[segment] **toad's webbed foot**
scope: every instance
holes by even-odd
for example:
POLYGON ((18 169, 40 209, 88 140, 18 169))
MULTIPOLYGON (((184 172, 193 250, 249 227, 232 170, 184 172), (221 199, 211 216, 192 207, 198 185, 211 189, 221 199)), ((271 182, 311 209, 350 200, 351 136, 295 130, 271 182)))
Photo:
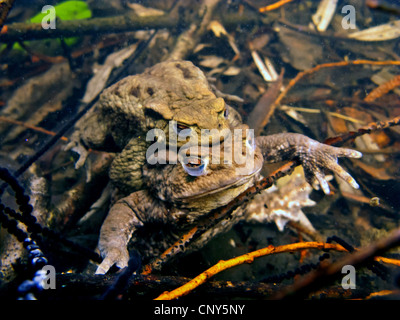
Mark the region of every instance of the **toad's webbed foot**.
POLYGON ((84 165, 89 154, 89 152, 87 148, 82 144, 79 142, 75 140, 73 140, 69 142, 64 148, 65 151, 71 150, 79 154, 79 158, 75 164, 75 168, 77 169, 81 168, 84 165))
POLYGON ((105 257, 101 263, 97 268, 95 274, 106 274, 110 268, 114 265, 120 269, 124 268, 128 266, 129 255, 128 251, 125 246, 121 247, 113 248, 108 248, 103 253, 100 249, 101 255, 101 256, 105 257))
POLYGON ((320 143, 316 145, 310 146, 309 151, 299 155, 299 158, 302 164, 307 182, 314 186, 317 180, 325 195, 330 193, 330 189, 325 177, 324 169, 328 169, 334 172, 342 179, 351 185, 354 188, 358 190, 359 186, 353 177, 338 164, 338 157, 360 158, 363 155, 359 152, 351 149, 334 147, 320 143))
POLYGON ((270 162, 276 162, 286 160, 291 160, 298 159, 302 164, 307 182, 315 187, 317 181, 325 194, 329 194, 330 190, 324 171, 328 169, 334 172, 342 179, 349 183, 352 187, 357 189, 359 187, 354 178, 341 167, 338 163, 338 157, 360 158, 363 155, 359 152, 351 149, 335 147, 324 144, 300 134, 290 133, 283 133, 274 135, 257 137, 257 145, 261 148, 265 161, 270 162))

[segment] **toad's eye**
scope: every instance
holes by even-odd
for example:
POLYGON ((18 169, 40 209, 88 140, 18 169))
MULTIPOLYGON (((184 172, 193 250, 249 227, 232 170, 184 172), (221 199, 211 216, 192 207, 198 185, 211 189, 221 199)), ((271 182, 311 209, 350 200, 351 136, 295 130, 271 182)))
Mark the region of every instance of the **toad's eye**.
POLYGON ((197 157, 187 157, 181 162, 184 169, 189 175, 194 176, 198 176, 205 175, 207 172, 208 158, 204 159, 197 157))
POLYGON ((225 107, 224 112, 224 118, 227 119, 229 115, 229 111, 228 108, 225 107))
POLYGON ((188 126, 178 123, 175 122, 173 125, 174 132, 177 134, 180 134, 182 131, 187 130, 189 130, 182 133, 184 134, 190 134, 191 129, 188 126))

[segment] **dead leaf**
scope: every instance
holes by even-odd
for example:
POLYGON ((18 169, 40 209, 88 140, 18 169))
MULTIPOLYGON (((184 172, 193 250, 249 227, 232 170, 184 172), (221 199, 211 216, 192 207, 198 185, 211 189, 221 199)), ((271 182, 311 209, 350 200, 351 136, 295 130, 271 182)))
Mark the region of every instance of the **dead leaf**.
POLYGON ((270 111, 270 107, 276 99, 280 91, 282 85, 283 75, 283 71, 277 81, 271 84, 268 89, 259 100, 247 119, 247 123, 249 127, 254 129, 255 136, 258 136, 262 130, 264 125, 265 120, 268 116, 270 111))
POLYGON ((233 66, 231 66, 223 72, 223 75, 229 76, 233 76, 238 75, 241 71, 241 69, 237 67, 233 66))
POLYGON ((226 60, 225 59, 221 57, 213 55, 211 56, 204 56, 200 57, 203 59, 199 62, 199 66, 200 65, 207 68, 212 68, 212 69, 217 67, 222 63, 226 60))
POLYGON ((391 40, 400 37, 400 19, 392 22, 360 31, 349 34, 348 37, 351 38, 363 41, 382 41, 391 40))
POLYGON ((211 30, 214 34, 217 37, 221 37, 221 35, 223 35, 227 36, 228 34, 224 27, 223 26, 219 21, 215 20, 214 20, 210 22, 208 26, 208 30, 211 30))
POLYGON ((359 160, 352 160, 355 161, 360 168, 365 172, 371 176, 375 179, 382 180, 387 180, 394 179, 392 176, 388 175, 385 168, 379 168, 372 166, 369 165, 359 160))
POLYGON ((130 45, 131 46, 124 48, 109 55, 106 59, 103 65, 97 67, 97 69, 93 77, 89 81, 86 88, 85 94, 82 100, 83 102, 88 103, 99 93, 103 90, 105 86, 111 72, 115 67, 119 67, 123 62, 125 60, 132 55, 135 50, 136 50, 137 44, 130 45))
POLYGON ((253 60, 255 63, 259 71, 263 78, 266 82, 273 82, 278 80, 278 75, 271 61, 267 58, 264 59, 264 62, 255 50, 252 50, 251 53, 253 60))
POLYGON ((318 7, 317 11, 313 16, 312 14, 312 19, 314 24, 310 24, 310 28, 314 29, 314 25, 318 28, 316 29, 321 32, 326 31, 335 13, 338 0, 321 0, 318 7))
POLYGON ((130 8, 139 16, 141 17, 154 16, 160 16, 166 14, 161 10, 160 10, 152 8, 148 8, 141 5, 137 3, 129 3, 128 1, 127 6, 130 8))
POLYGON ((320 43, 318 39, 309 36, 282 26, 274 29, 278 31, 279 38, 282 45, 280 53, 284 61, 291 64, 295 68, 299 70, 303 70, 310 69, 316 65, 323 56, 323 48, 320 43))

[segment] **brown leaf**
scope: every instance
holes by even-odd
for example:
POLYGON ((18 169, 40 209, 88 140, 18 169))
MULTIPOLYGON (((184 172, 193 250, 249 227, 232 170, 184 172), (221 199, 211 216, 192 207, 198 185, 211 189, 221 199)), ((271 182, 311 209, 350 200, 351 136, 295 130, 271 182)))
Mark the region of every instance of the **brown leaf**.
POLYGON ((247 119, 247 123, 250 128, 254 129, 256 137, 262 131, 264 124, 266 118, 269 117, 270 107, 276 99, 280 91, 282 83, 283 77, 283 73, 281 73, 277 81, 272 84, 259 100, 247 119))
POLYGON ((387 180, 394 179, 392 176, 388 175, 385 168, 379 168, 371 166, 360 161, 354 160, 361 169, 363 170, 375 179, 382 180, 387 180))
MULTIPOLYGON (((362 111, 354 108, 348 107, 344 107, 342 110, 344 114, 351 117, 362 121, 366 123, 369 123, 377 121, 367 111, 362 111)), ((390 138, 385 132, 381 131, 379 132, 374 132, 370 134, 371 137, 374 142, 381 148, 385 147, 386 146, 390 143, 390 138)))

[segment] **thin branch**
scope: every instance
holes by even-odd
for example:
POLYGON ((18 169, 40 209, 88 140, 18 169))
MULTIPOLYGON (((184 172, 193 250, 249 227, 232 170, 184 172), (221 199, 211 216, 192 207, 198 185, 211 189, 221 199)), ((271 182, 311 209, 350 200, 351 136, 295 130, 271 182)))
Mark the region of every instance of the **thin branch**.
POLYGON ((251 252, 229 260, 224 261, 222 260, 193 279, 184 285, 170 292, 165 292, 156 298, 155 300, 170 300, 178 298, 187 294, 205 282, 213 276, 225 270, 244 263, 252 263, 256 258, 273 254, 288 252, 292 252, 307 249, 333 250, 340 251, 347 251, 341 245, 319 242, 301 242, 292 244, 279 246, 277 247, 271 246, 255 251, 251 252))
POLYGON ((274 3, 264 7, 260 8, 259 7, 259 12, 261 13, 270 11, 275 10, 279 8, 288 3, 292 2, 294 0, 281 0, 274 3))
MULTIPOLYGON (((17 125, 22 126, 29 129, 49 135, 53 136, 57 134, 56 133, 33 125, 20 121, 12 119, 2 116, 0 116, 0 121, 1 121, 17 125)), ((69 139, 61 135, 60 140, 67 141, 69 139)))
POLYGON ((280 299, 298 297, 305 297, 310 293, 328 284, 336 279, 341 273, 342 267, 346 265, 351 265, 356 268, 371 262, 376 257, 394 247, 400 245, 400 228, 395 230, 387 237, 365 248, 355 252, 334 263, 328 265, 308 274, 292 285, 273 297, 273 299, 280 299))
MULTIPOLYGON (((124 15, 111 17, 64 21, 57 21, 56 29, 43 29, 41 23, 14 23, 5 25, 0 34, 0 41, 4 43, 17 42, 15 41, 37 40, 51 38, 78 36, 96 34, 94 35, 102 34, 127 32, 139 30, 160 29, 172 29, 178 26, 179 20, 168 14, 161 16, 155 16, 139 17, 132 13, 124 15)), ((226 16, 222 17, 222 22, 226 28, 235 27, 241 24, 250 24, 258 21, 259 17, 250 14, 246 15, 231 14, 226 16)))
MULTIPOLYGON (((81 300, 86 298, 91 299, 95 296, 99 295, 113 285, 119 276, 118 274, 110 275, 93 275, 73 273, 56 274, 57 285, 55 290, 43 290, 39 299, 44 300, 49 299, 54 300, 74 297, 81 300)), ((250 298, 260 298, 266 295, 271 295, 278 292, 282 287, 279 285, 274 284, 245 281, 223 281, 221 280, 208 282, 196 291, 200 295, 225 297, 229 295, 236 297, 238 296, 250 298)), ((144 298, 153 298, 154 294, 158 294, 166 290, 172 290, 190 281, 190 278, 185 277, 171 276, 149 275, 147 276, 139 275, 129 279, 123 294, 125 299, 137 297, 144 298)), ((3 295, 0 290, 0 297, 3 295)), ((366 293, 365 296, 370 293, 366 293)))
POLYGON ((365 97, 364 101, 368 102, 372 102, 388 93, 390 91, 394 89, 399 86, 400 86, 400 75, 397 75, 388 81, 382 84, 378 87, 373 90, 365 97))
POLYGON ((41 23, 15 23, 7 25, 6 30, 2 30, 0 37, 0 41, 5 43, 9 42, 29 40, 35 40, 47 38, 52 38, 78 36, 96 34, 115 33, 133 31, 143 29, 149 29, 172 28, 176 26, 178 21, 173 19, 168 15, 158 16, 139 17, 132 13, 125 14, 127 15, 79 20, 63 21, 57 21, 56 29, 43 29, 41 23))

